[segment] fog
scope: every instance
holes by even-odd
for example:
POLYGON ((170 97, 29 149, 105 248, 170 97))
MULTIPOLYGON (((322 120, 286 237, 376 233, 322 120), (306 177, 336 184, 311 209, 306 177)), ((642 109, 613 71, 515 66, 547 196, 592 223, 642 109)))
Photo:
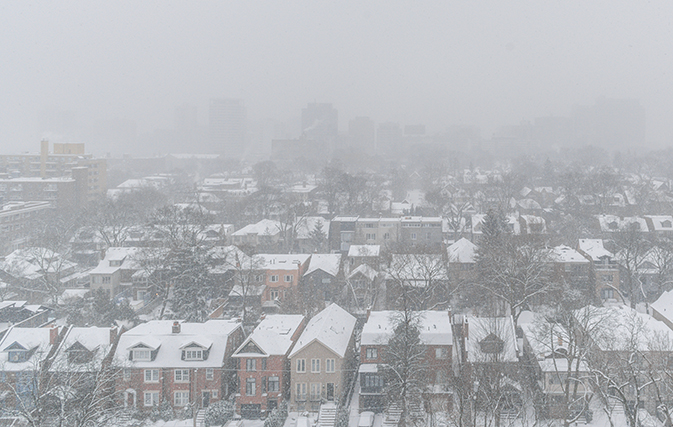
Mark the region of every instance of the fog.
POLYGON ((297 123, 303 107, 314 101, 332 103, 339 112, 339 127, 343 132, 354 116, 368 116, 377 122, 424 123, 429 133, 440 132, 453 125, 476 125, 486 139, 501 126, 550 115, 569 115, 574 105, 591 105, 598 97, 638 99, 646 111, 646 139, 651 148, 669 146, 673 138, 673 82, 671 71, 673 3, 666 1, 636 2, 608 0, 585 2, 444 2, 381 1, 297 2, 192 2, 142 1, 91 2, 66 0, 58 2, 4 2, 0 7, 0 153, 35 150, 40 137, 85 143, 94 154, 149 153, 162 151, 147 136, 158 130, 175 128, 175 108, 186 103, 197 107, 198 125, 207 126, 209 98, 242 98, 249 122, 272 119, 275 123, 288 123, 288 136, 299 131, 297 123), (121 126, 125 137, 115 140, 121 126))

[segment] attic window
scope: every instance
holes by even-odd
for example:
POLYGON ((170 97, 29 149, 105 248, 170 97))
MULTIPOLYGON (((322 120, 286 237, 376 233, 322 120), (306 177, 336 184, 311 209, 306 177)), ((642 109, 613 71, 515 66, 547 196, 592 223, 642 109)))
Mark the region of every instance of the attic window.
POLYGON ((150 361, 151 359, 151 351, 148 349, 136 349, 132 351, 132 359, 135 361, 150 361))
POLYGON ((28 360, 28 352, 24 350, 12 350, 8 352, 8 361, 14 363, 19 363, 28 360))
POLYGON ((672 224, 670 220, 663 220, 665 221, 661 221, 661 227, 664 228, 671 228, 672 226, 672 224))
POLYGON ((109 262, 109 266, 111 267, 115 267, 123 265, 121 260, 110 260, 109 262))
POLYGON ((607 224, 609 229, 614 230, 618 229, 618 225, 617 222, 613 221, 607 224))
POLYGON ((200 349, 193 349, 189 350, 185 350, 183 351, 184 355, 184 360, 203 360, 203 351, 200 349))
POLYGON ((493 333, 491 333, 479 342, 480 348, 483 353, 492 354, 496 354, 502 352, 504 348, 504 341, 497 336, 493 333))

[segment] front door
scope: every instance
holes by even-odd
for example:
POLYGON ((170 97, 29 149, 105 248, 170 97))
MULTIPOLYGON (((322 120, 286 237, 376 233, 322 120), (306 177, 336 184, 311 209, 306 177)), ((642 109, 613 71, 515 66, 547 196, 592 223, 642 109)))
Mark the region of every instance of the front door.
POLYGON ((328 401, 334 401, 334 383, 327 383, 326 386, 326 397, 328 401))
POLYGON ((202 407, 205 408, 209 406, 209 403, 211 395, 210 391, 203 391, 202 394, 202 407))

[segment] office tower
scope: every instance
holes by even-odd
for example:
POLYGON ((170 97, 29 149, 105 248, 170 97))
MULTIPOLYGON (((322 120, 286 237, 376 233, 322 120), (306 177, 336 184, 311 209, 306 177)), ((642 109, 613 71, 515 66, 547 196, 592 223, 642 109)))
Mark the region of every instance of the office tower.
POLYGON ((210 151, 222 154, 227 157, 240 157, 244 152, 246 148, 246 111, 242 100, 236 99, 217 98, 210 100, 209 115, 209 126, 211 146, 210 151))

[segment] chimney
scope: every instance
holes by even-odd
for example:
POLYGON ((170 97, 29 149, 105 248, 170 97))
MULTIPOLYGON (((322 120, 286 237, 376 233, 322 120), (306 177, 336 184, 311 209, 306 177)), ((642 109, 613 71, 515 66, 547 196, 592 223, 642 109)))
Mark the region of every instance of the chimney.
POLYGON ((180 323, 177 321, 175 321, 172 326, 172 333, 175 334, 176 334, 180 333, 181 329, 180 323))
POLYGON ((111 344, 115 342, 117 335, 117 327, 110 327, 109 341, 110 343, 111 344))
POLYGON ((464 332, 464 339, 469 339, 469 326, 467 318, 464 318, 463 324, 464 332))
POLYGON ((453 322, 453 317, 452 308, 450 305, 448 308, 448 315, 450 324, 454 323, 453 322))
POLYGON ((52 326, 49 330, 49 344, 52 345, 56 344, 58 337, 59 331, 57 326, 52 326))
POLYGON ((368 306, 367 308, 366 315, 366 319, 368 322, 371 312, 371 306, 368 306))

